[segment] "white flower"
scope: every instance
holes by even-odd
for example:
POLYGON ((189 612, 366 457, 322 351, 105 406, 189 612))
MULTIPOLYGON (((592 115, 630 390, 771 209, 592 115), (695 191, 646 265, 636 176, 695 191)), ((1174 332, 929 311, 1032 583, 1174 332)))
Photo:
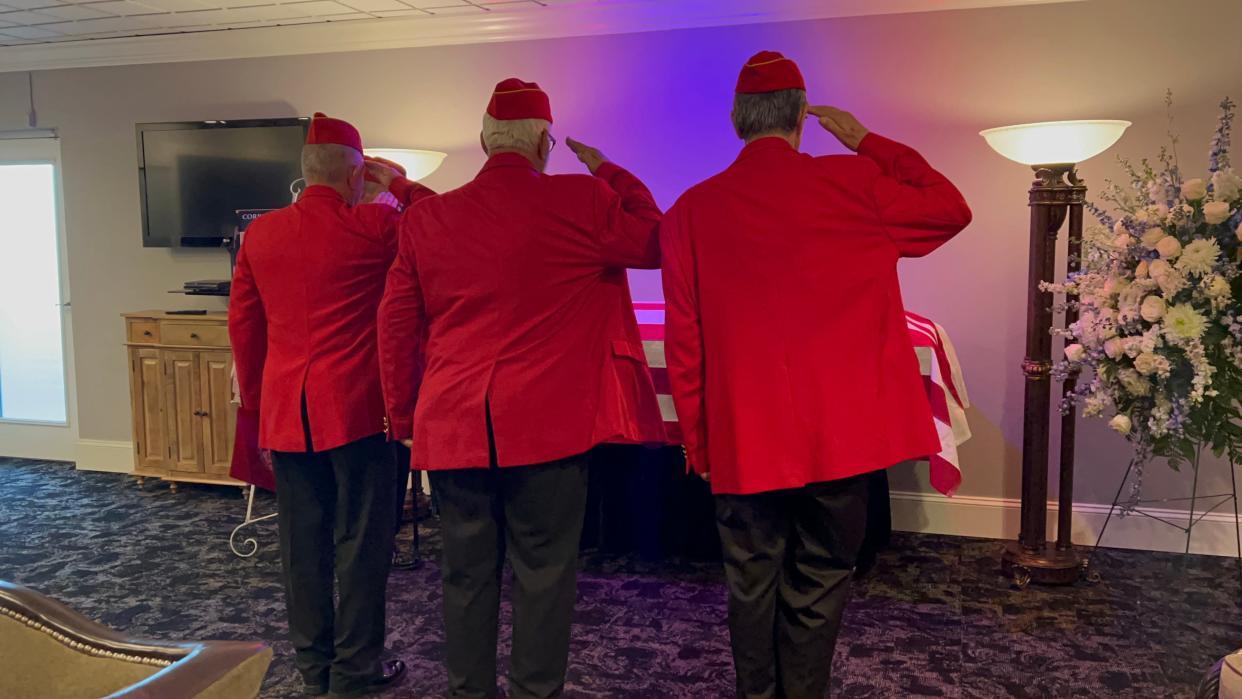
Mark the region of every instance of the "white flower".
POLYGON ((1150 394, 1151 390, 1151 385, 1149 381, 1145 379, 1134 369, 1124 369, 1118 373, 1118 379, 1127 392, 1135 396, 1146 396, 1150 394))
POLYGON ((1204 204, 1203 209, 1205 221, 1211 225, 1216 225, 1225 222, 1232 214, 1228 201, 1212 201, 1204 204))
POLYGON ((1238 176, 1230 169, 1222 169, 1213 174, 1211 181, 1213 188, 1214 197, 1219 201, 1233 201, 1242 191, 1242 177, 1238 176))
POLYGON ((1219 275, 1214 275, 1204 281, 1204 293, 1211 299, 1219 301, 1228 301, 1232 295, 1232 291, 1229 282, 1223 277, 1219 275))
POLYGON ((1106 408, 1111 405, 1106 395, 1094 394, 1087 397, 1084 403, 1083 412, 1084 417, 1093 417, 1101 415, 1106 408))
POLYGON ((1162 201, 1154 206, 1154 214, 1158 221, 1164 221, 1171 215, 1171 211, 1168 205, 1162 201))
POLYGON ((1105 342, 1103 348, 1106 356, 1115 361, 1124 355, 1125 347, 1124 341, 1118 337, 1113 337, 1105 342))
POLYGON ((1142 234, 1141 241, 1148 250, 1156 249, 1156 245, 1160 240, 1166 236, 1165 232, 1162 227, 1157 226, 1148 229, 1142 234))
POLYGON ((1127 356, 1132 357, 1136 357, 1143 351, 1142 342, 1142 338, 1134 337, 1124 339, 1124 349, 1127 356))
POLYGON ((1065 355, 1068 360, 1072 362, 1081 362, 1085 357, 1086 352, 1082 344, 1075 343, 1065 347, 1065 355))
POLYGON ((1182 253, 1182 245, 1174 236, 1166 236, 1157 243, 1156 249, 1164 259, 1174 259, 1182 253))
POLYGON ((1184 198, 1190 201, 1196 201, 1205 198, 1207 194, 1207 186, 1203 179, 1199 178, 1195 178, 1184 182, 1181 187, 1181 193, 1184 198))
MULTIPOLYGON (((1150 263, 1146 260, 1142 260, 1137 266, 1135 270, 1135 275, 1136 279, 1144 279, 1149 276, 1150 268, 1150 263)), ((1240 233, 1238 237, 1242 238, 1242 233, 1240 233)))
POLYGON ((1113 231, 1114 235, 1121 235, 1125 234, 1128 235, 1128 229, 1126 228, 1124 219, 1118 219, 1115 223, 1113 227, 1113 231))
POLYGON ((1135 370, 1139 373, 1146 376, 1157 372, 1161 365, 1161 358, 1153 352, 1145 352, 1134 359, 1135 370))
POLYGON ((1174 271, 1170 271, 1155 279, 1163 295, 1168 298, 1172 298, 1179 292, 1186 287, 1187 282, 1184 276, 1180 272, 1174 271))
POLYGON ((1132 428, 1132 421, 1126 414, 1118 414, 1110 421, 1109 426, 1122 435, 1128 435, 1132 428))
POLYGON ((1206 328, 1206 319, 1189 304, 1176 304, 1168 308, 1165 317, 1165 330, 1171 337, 1183 339, 1196 339, 1202 336, 1206 328))
POLYGON ((1168 199, 1168 188, 1158 179, 1148 184, 1147 189, 1148 198, 1152 201, 1157 202, 1163 202, 1168 199))
POLYGON ((1111 244, 1113 248, 1124 251, 1130 247, 1134 242, 1134 238, 1126 232, 1123 232, 1115 237, 1111 244))
POLYGON ((1180 259, 1177 263, 1177 269, 1186 274, 1208 275, 1212 272, 1221 253, 1220 245, 1214 240, 1208 239, 1196 239, 1188 244, 1183 251, 1180 259))
POLYGON ((1150 277, 1157 280, 1162 276, 1164 276, 1173 271, 1172 265, 1167 261, 1163 259, 1156 259, 1149 262, 1148 270, 1150 277))
POLYGON ((1155 323, 1164 317, 1167 307, 1165 301, 1161 297, 1154 295, 1150 295, 1145 298, 1142 303, 1140 309, 1140 313, 1143 319, 1150 323, 1155 323))

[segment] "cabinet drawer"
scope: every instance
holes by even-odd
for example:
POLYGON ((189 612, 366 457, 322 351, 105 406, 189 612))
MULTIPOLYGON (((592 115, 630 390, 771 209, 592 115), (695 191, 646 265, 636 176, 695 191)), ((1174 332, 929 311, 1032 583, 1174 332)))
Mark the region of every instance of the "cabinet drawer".
POLYGON ((229 342, 227 326, 221 325, 174 323, 163 323, 160 330, 162 336, 163 344, 182 346, 200 346, 229 347, 229 342))
POLYGON ((132 343, 147 344, 160 343, 160 338, 159 325, 157 321, 149 319, 134 319, 128 321, 128 341, 132 343))

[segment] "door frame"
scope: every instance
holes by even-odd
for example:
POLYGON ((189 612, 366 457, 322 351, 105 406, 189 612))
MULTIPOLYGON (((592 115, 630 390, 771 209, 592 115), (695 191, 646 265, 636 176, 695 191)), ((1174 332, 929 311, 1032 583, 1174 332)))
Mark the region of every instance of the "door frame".
POLYGON ((19 164, 52 164, 53 170, 57 256, 66 414, 65 423, 0 418, 0 456, 72 462, 76 460, 76 453, 79 437, 69 277, 68 248, 65 221, 63 175, 60 142, 53 132, 33 131, 27 136, 13 132, 0 134, 0 165, 19 164))

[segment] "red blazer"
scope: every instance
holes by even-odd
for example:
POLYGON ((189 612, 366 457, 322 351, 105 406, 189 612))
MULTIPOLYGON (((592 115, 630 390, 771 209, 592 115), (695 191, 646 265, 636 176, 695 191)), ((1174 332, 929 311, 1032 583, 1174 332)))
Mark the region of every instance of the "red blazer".
POLYGON ((406 212, 401 226, 399 255, 390 272, 379 316, 379 344, 385 396, 396 438, 413 438, 413 468, 432 470, 485 467, 490 463, 485 412, 490 411, 500 466, 533 465, 585 452, 600 442, 663 442, 665 433, 633 312, 626 267, 655 268, 659 265, 658 229, 661 213, 643 183, 612 163, 601 166, 595 176, 539 174, 521 154, 503 153, 491 157, 475 179, 457 190, 423 200, 406 212))
POLYGON ((863 140, 856 156, 813 157, 796 151, 782 138, 764 138, 747 145, 730 168, 687 191, 667 214, 662 229, 666 315, 666 354, 673 397, 692 469, 709 473, 715 493, 749 494, 844 478, 937 452, 940 446, 915 356, 907 331, 897 271, 898 258, 925 256, 968 225, 972 214, 958 190, 911 148, 873 134, 863 140))
MULTIPOLYGON (((288 452, 307 452, 300 405, 304 391, 314 451, 324 451, 386 430, 376 346, 375 315, 383 289, 385 274, 396 253, 397 209, 376 203, 349 207, 335 190, 325 186, 309 186, 294 205, 263 215, 248 226, 234 272, 229 309, 229 330, 243 406, 260 411, 258 444, 262 448, 288 452)), ((412 202, 431 193, 429 189, 405 180, 396 180, 391 190, 401 201, 412 202)))

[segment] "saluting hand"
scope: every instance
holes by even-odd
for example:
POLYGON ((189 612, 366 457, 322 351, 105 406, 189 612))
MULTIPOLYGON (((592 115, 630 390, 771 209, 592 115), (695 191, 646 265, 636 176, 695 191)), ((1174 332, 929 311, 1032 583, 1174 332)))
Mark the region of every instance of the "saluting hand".
POLYGON ((382 162, 369 158, 365 158, 365 164, 368 173, 375 179, 386 189, 391 185, 392 180, 401 174, 397 170, 382 162))
POLYGON ((809 106, 807 112, 816 117, 823 128, 834 136, 851 151, 856 151, 863 139, 869 132, 851 113, 831 106, 809 106))
POLYGON ((404 446, 408 448, 412 448, 413 444, 413 440, 411 439, 404 439, 400 441, 404 446))
POLYGON ((571 138, 566 138, 566 144, 571 149, 581 162, 585 164, 593 175, 601 164, 608 160, 598 149, 586 145, 571 138))

